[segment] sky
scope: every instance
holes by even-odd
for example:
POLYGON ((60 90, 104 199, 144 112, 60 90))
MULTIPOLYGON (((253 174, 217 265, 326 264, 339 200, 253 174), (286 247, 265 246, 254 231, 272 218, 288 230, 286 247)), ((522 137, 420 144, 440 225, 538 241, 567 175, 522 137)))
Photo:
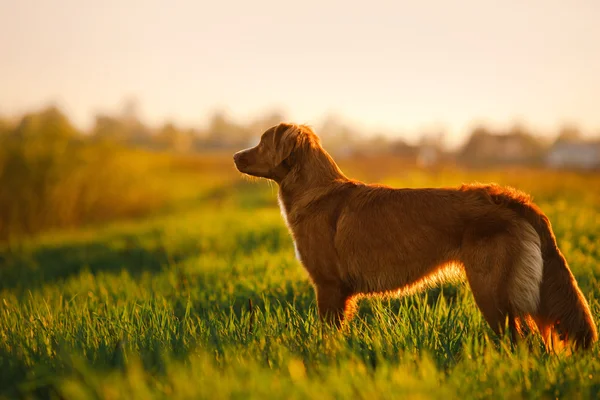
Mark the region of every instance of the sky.
POLYGON ((168 120, 186 126, 203 126, 213 112, 220 109, 240 123, 273 109, 281 110, 293 122, 317 125, 328 115, 335 115, 366 132, 384 131, 409 137, 423 130, 443 128, 450 144, 460 141, 476 123, 506 128, 518 122, 547 134, 555 134, 562 124, 575 123, 586 133, 600 134, 600 0, 519 0, 391 1, 371 0, 367 2, 308 0, 296 2, 268 0, 237 1, 71 0, 0 0, 0 115, 19 114, 56 103, 80 128, 89 129, 97 112, 119 112, 126 98, 138 99, 141 117, 150 124, 160 124, 168 120))

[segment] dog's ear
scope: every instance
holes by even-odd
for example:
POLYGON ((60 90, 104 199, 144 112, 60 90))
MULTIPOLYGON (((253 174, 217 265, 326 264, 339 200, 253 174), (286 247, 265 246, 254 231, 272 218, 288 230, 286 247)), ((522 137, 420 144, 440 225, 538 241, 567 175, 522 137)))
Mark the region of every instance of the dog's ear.
POLYGON ((301 132, 299 126, 285 123, 281 123, 276 127, 274 137, 276 155, 275 153, 275 165, 278 165, 290 156, 298 145, 301 132))

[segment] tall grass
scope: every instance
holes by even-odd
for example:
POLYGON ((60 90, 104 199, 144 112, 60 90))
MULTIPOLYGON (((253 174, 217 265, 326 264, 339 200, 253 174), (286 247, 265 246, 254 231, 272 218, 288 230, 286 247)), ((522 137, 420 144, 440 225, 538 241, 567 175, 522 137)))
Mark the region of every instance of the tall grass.
MULTIPOLYGON (((319 324, 313 292, 305 273, 295 258, 291 240, 277 208, 274 189, 263 182, 243 183, 226 166, 232 162, 227 158, 178 159, 170 164, 174 174, 205 172, 197 182, 202 193, 168 214, 65 232, 42 233, 19 246, 0 250, 0 398, 146 399, 151 398, 353 398, 596 398, 600 393, 599 344, 588 353, 569 356, 544 354, 540 340, 535 336, 516 349, 494 337, 475 305, 470 291, 463 285, 450 285, 402 299, 362 301, 357 318, 346 330, 340 331, 319 324)), ((600 209, 593 177, 575 175, 569 184, 562 174, 529 171, 513 174, 439 171, 435 174, 405 169, 378 179, 408 186, 433 186, 459 183, 494 176, 494 180, 532 190, 551 220, 559 242, 596 318, 600 321, 600 245, 600 209)), ((378 165, 372 163, 352 176, 378 174, 378 165)), ((343 168, 353 170, 350 162, 343 168)))

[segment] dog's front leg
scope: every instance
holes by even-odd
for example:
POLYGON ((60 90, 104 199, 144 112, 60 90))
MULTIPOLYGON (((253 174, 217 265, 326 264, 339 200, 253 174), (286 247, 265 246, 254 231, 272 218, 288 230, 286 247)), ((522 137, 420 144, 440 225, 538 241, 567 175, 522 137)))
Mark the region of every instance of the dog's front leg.
POLYGON ((352 316, 354 305, 351 291, 338 283, 334 282, 329 282, 325 283, 318 283, 315 288, 316 290, 319 315, 322 321, 334 324, 340 328, 344 320, 349 320, 352 316))

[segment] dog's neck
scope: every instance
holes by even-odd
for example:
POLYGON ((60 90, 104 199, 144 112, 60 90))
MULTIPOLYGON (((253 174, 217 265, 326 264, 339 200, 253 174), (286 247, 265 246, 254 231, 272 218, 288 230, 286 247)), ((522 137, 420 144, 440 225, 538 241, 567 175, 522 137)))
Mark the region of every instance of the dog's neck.
POLYGON ((320 147, 311 148, 309 152, 304 152, 301 157, 294 155, 279 166, 282 179, 277 182, 280 188, 279 193, 279 198, 285 209, 288 219, 292 218, 297 214, 299 210, 305 209, 307 205, 326 195, 340 184, 349 181, 328 153, 320 147))

